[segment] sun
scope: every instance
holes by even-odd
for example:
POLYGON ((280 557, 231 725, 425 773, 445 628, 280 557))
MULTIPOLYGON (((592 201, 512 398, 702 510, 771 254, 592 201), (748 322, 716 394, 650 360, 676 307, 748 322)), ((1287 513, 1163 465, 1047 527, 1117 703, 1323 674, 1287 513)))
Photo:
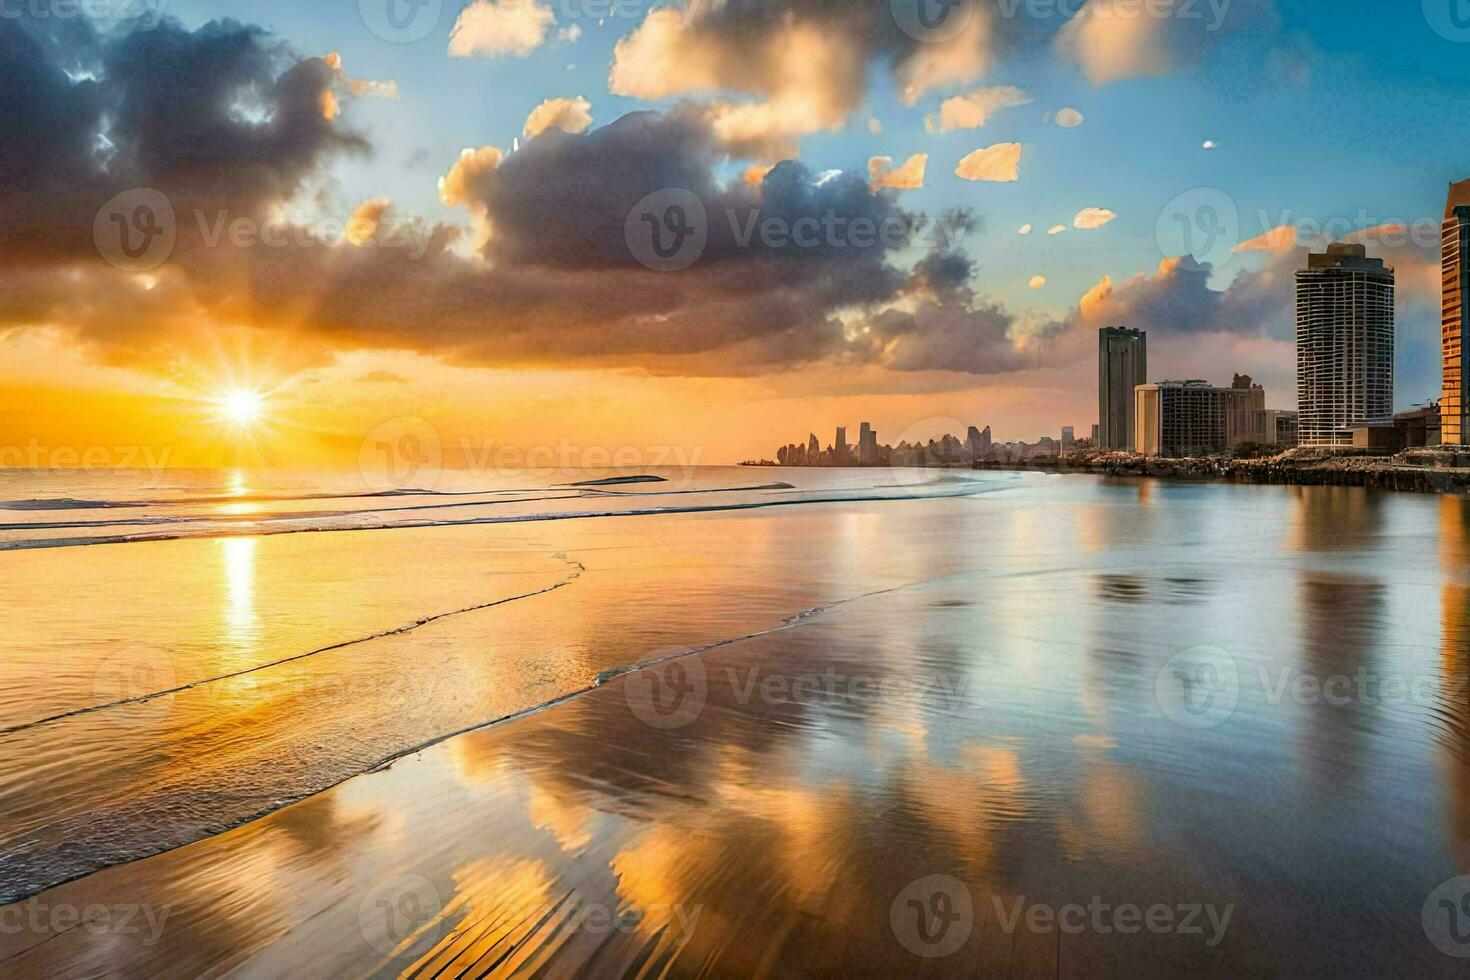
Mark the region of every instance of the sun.
POLYGON ((219 406, 222 417, 231 424, 242 427, 250 426, 260 419, 264 400, 258 391, 248 389, 236 389, 228 392, 220 399, 219 406))

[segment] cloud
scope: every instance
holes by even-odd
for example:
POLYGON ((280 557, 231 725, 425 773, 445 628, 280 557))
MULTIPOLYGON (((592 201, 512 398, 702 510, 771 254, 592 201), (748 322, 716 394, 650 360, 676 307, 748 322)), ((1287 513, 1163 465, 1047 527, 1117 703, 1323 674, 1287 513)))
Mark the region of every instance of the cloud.
POLYGON ((1022 145, 1018 143, 1001 143, 972 152, 962 159, 956 169, 956 175, 966 180, 977 181, 1014 182, 1018 179, 1022 145))
POLYGON ((552 128, 556 128, 569 133, 581 133, 590 127, 593 121, 590 102, 582 96, 572 98, 554 98, 545 100, 532 110, 525 123, 523 134, 526 138, 532 138, 552 128))
POLYGON ((867 129, 870 134, 875 136, 883 134, 883 125, 880 119, 876 117, 871 117, 867 122, 867 129))
POLYGON ((1168 18, 1143 15, 1127 17, 1115 16, 1108 0, 1091 0, 1062 28, 1055 41, 1056 50, 1063 57, 1076 63, 1090 82, 1097 86, 1124 79, 1162 75, 1174 70, 1175 60, 1167 44, 1168 18))
MULTIPOLYGON (((946 215, 939 223, 945 232, 912 271, 903 268, 912 235, 859 237, 850 227, 918 229, 923 219, 899 209, 893 194, 872 193, 864 173, 814 173, 792 160, 773 167, 757 186, 715 177, 724 160, 717 138, 700 112, 635 113, 581 135, 550 129, 507 157, 493 146, 465 152, 442 179, 441 198, 450 206, 462 208, 484 229, 475 257, 455 251, 456 229, 418 224, 424 247, 415 258, 387 247, 328 247, 290 235, 280 249, 187 249, 159 270, 166 304, 131 303, 140 336, 167 343, 187 330, 175 320, 217 319, 267 331, 288 328, 297 342, 329 349, 411 349, 468 364, 635 366, 655 373, 693 375, 760 374, 816 362, 880 365, 896 358, 924 359, 902 351, 928 344, 924 326, 874 342, 874 331, 859 328, 899 304, 951 301, 974 266, 955 246, 958 235, 977 225, 969 214, 946 215), (626 237, 627 218, 646 197, 670 187, 685 188, 699 199, 708 241, 697 263, 677 273, 656 272, 642 265, 626 237), (221 293, 201 271, 200 261, 228 261, 246 273, 221 293), (757 231, 767 221, 798 234, 769 238, 757 231), (151 315, 159 309, 176 311, 166 322, 151 315)), ((116 271, 105 268, 77 283, 59 272, 45 280, 47 317, 69 320, 60 304, 110 309, 97 297, 119 287, 116 271)), ((364 214, 382 217, 388 202, 376 202, 364 214)), ((43 290, 40 280, 24 292, 34 301, 43 290)), ((13 312, 0 301, 0 325, 13 312)))
MULTIPOLYGON (((982 78, 991 67, 994 57, 995 37, 990 11, 986 6, 970 1, 950 9, 962 11, 967 18, 961 31, 954 36, 943 40, 931 39, 919 42, 901 53, 895 63, 894 74, 901 101, 907 105, 914 105, 919 99, 932 90, 970 82, 982 78)), ((889 4, 881 4, 880 9, 888 8, 889 4)))
POLYGON ((476 242, 480 247, 487 243, 493 231, 488 209, 483 202, 488 193, 489 185, 494 173, 504 158, 502 151, 492 145, 476 149, 464 149, 447 174, 439 179, 438 188, 441 201, 449 207, 464 207, 471 216, 477 232, 476 242))
POLYGON ((1030 223, 1026 223, 1019 228, 1017 233, 1022 236, 1030 235, 1032 233, 1033 227, 1030 223))
POLYGON ((1033 275, 1028 282, 1028 287, 1032 289, 1040 289, 1044 287, 1047 281, 1045 277, 1041 275, 1033 275))
POLYGON ((393 202, 388 197, 377 197, 364 202, 354 212, 346 224, 345 237, 351 244, 361 246, 371 241, 376 237, 383 217, 392 206, 393 202))
POLYGON ((1083 114, 1074 108, 1064 107, 1057 112, 1054 118, 1056 125, 1065 128, 1074 128, 1081 125, 1085 118, 1083 114))
MULTIPOLYGON (((926 222, 860 172, 815 172, 789 159, 751 175, 728 177, 730 131, 710 105, 680 104, 665 112, 639 112, 576 133, 551 124, 509 155, 491 145, 467 150, 445 167, 439 198, 478 233, 471 249, 463 228, 399 213, 386 196, 335 204, 325 165, 371 146, 345 124, 354 92, 338 58, 300 58, 269 33, 222 20, 191 32, 168 20, 153 31, 100 35, 84 23, 0 22, 0 74, 16 83, 7 107, 29 139, 0 143, 0 214, 13 233, 0 244, 0 328, 42 328, 74 337, 99 359, 150 367, 176 363, 179 351, 207 348, 216 329, 249 331, 304 359, 353 350, 409 350, 461 364, 629 367, 664 375, 759 375, 813 363, 974 374, 1026 369, 1045 362, 1056 327, 1013 314, 970 291, 975 266, 958 241, 980 224, 968 211, 942 215, 938 244, 857 236, 857 227, 918 229, 926 222), (194 221, 179 220, 177 245, 165 263, 144 277, 114 268, 100 258, 91 227, 101 205, 122 190, 153 186, 184 214, 295 220, 278 246, 205 241, 194 221), (627 235, 638 208, 667 188, 684 188, 698 200, 707 240, 697 262, 677 273, 645 267, 627 235), (302 216, 335 206, 351 215, 344 243, 316 233, 302 216), (760 233, 766 221, 784 230, 818 229, 812 242, 760 233), (412 233, 413 251, 388 243, 387 223, 412 233), (97 75, 77 81, 65 70, 79 56, 97 75), (325 118, 322 92, 340 97, 336 119, 325 118), (59 46, 52 32, 64 30, 82 40, 59 46)), ((881 32, 871 12, 823 14, 873 50, 906 64, 916 51, 881 32)), ((914 182, 921 154, 882 174, 886 184, 914 182)), ((769 34, 808 45, 807 34, 771 26, 769 34)), ((759 106, 781 101, 752 82, 759 106)))
POLYGON ((1068 228, 1064 225, 1059 224, 1051 227, 1048 231, 1048 235, 1054 236, 1065 233, 1068 228))
POLYGON ((1212 140, 1205 140, 1201 147, 1208 152, 1218 148, 1218 143, 1212 140))
MULTIPOLYGON (((166 18, 153 29, 101 35, 87 20, 0 19, 0 77, 7 79, 6 120, 27 138, 0 141, 0 223, 9 230, 0 239, 0 257, 23 264, 98 257, 92 226, 101 208, 118 193, 148 187, 168 196, 177 212, 259 219, 293 197, 335 156, 366 151, 366 140, 324 110, 324 96, 341 84, 340 71, 325 59, 295 57, 262 29, 216 20, 192 32, 166 18), (75 80, 67 69, 87 65, 87 74, 75 80)), ((191 223, 181 223, 180 235, 192 234, 191 223)))
POLYGON ((893 158, 884 156, 875 156, 869 160, 868 169, 870 184, 873 189, 885 188, 902 190, 907 189, 921 189, 924 185, 925 173, 928 155, 921 153, 910 156, 902 166, 896 169, 892 168, 893 158))
POLYGON ((1077 65, 1093 85, 1100 86, 1127 79, 1161 76, 1200 62, 1212 47, 1231 34, 1248 31, 1261 37, 1273 33, 1280 25, 1273 0, 1241 0, 1218 6, 1195 3, 1190 0, 1151 0, 1147 12, 1142 5, 1121 4, 1116 0, 1090 0, 1057 33, 1052 45, 1058 56, 1077 65))
POLYGON ((1104 208, 1088 207, 1077 213, 1074 219, 1073 228, 1088 230, 1101 228, 1115 219, 1117 215, 1113 212, 1104 208))
POLYGON ((870 325, 872 342, 892 351, 884 366, 895 371, 945 371, 976 375, 993 375, 1039 368, 1057 363, 1061 359, 1055 343, 1067 330, 1066 322, 1046 320, 1032 324, 1025 323, 1000 304, 962 293, 945 301, 921 301, 912 312, 894 309, 875 317, 870 325))
POLYGON ((1296 226, 1287 224, 1271 229, 1259 236, 1237 244, 1233 249, 1235 253, 1254 251, 1282 252, 1291 250, 1297 247, 1296 226))
POLYGON ((933 116, 926 118, 926 128, 944 133, 960 129, 974 129, 985 125, 991 115, 1002 109, 1024 105, 1032 101, 1031 97, 1018 88, 1006 86, 979 89, 967 95, 956 96, 944 100, 941 104, 937 122, 933 116))
POLYGON ((797 141, 811 133, 840 130, 865 101, 869 69, 874 61, 885 61, 906 105, 933 88, 978 79, 990 65, 993 41, 989 13, 976 6, 959 35, 939 43, 924 43, 896 28, 887 5, 825 3, 820 0, 770 0, 757 4, 702 3, 652 10, 634 30, 616 43, 609 78, 611 94, 647 100, 700 96, 711 97, 706 107, 725 150, 735 156, 776 160, 795 155, 797 141))
POLYGON ((451 30, 448 52, 453 57, 495 56, 508 54, 523 58, 542 45, 555 21, 553 10, 541 0, 475 0, 462 9, 451 30))
POLYGON ((379 81, 354 78, 344 74, 341 55, 337 52, 331 52, 322 59, 335 74, 338 79, 354 96, 379 98, 394 101, 400 97, 397 82, 390 80, 379 81))

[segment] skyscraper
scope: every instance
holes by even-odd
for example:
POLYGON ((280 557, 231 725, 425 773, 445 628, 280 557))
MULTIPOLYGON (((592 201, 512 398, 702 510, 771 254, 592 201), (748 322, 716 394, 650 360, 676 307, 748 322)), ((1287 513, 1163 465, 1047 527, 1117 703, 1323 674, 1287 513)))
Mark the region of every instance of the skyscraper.
POLYGON ((845 464, 848 459, 848 449, 846 435, 846 427, 837 427, 834 445, 835 462, 840 465, 845 464))
POLYGON ((1395 275, 1380 259, 1368 259, 1364 245, 1333 243, 1324 254, 1309 254, 1309 268, 1296 272, 1298 385, 1300 444, 1306 448, 1352 445, 1351 426, 1392 425, 1394 377, 1395 275))
POLYGON ((1450 185, 1443 226, 1442 249, 1442 384, 1441 417, 1442 441, 1444 445, 1470 445, 1470 399, 1467 395, 1463 359, 1463 341, 1470 322, 1470 303, 1466 303, 1466 294, 1470 289, 1470 179, 1450 185))
POLYGON ((1103 451, 1126 450, 1135 449, 1134 388, 1147 381, 1146 332, 1120 327, 1108 327, 1099 330, 1099 411, 1098 448, 1103 451))
POLYGON ((877 433, 867 421, 860 424, 860 434, 858 450, 859 456, 859 462, 865 465, 871 465, 877 461, 877 433))

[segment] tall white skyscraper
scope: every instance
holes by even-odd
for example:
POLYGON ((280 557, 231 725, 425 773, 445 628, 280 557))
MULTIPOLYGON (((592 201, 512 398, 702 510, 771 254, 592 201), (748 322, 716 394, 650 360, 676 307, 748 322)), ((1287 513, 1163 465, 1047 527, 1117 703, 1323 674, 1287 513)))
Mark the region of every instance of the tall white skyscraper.
POLYGON ((1363 244, 1331 244, 1324 254, 1311 253, 1308 268, 1296 273, 1298 385, 1300 444, 1306 448, 1352 445, 1352 426, 1392 424, 1394 381, 1395 275, 1381 260, 1368 258, 1363 244))

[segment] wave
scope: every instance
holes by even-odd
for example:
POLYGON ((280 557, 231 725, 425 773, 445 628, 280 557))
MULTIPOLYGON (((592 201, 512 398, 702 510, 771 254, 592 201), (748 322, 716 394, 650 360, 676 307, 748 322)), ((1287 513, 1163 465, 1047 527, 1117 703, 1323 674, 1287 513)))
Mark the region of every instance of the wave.
POLYGON ((11 501, 0 501, 0 510, 21 511, 43 511, 130 508, 149 506, 147 502, 100 500, 88 500, 72 498, 55 498, 53 499, 26 499, 11 501))
MULTIPOLYGON (((949 488, 942 492, 912 493, 875 493, 865 490, 850 494, 670 507, 654 507, 620 510, 551 512, 438 521, 414 520, 365 524, 288 527, 261 526, 274 521, 300 520, 435 508, 446 505, 383 509, 335 514, 310 513, 289 517, 262 518, 257 516, 164 519, 173 524, 199 522, 219 524, 238 520, 253 524, 249 529, 213 528, 192 532, 170 532, 29 539, 0 541, 0 552, 165 541, 186 539, 306 533, 412 529, 575 520, 728 512, 801 505, 898 501, 972 496, 1007 489, 1002 486, 982 486, 966 480, 928 485, 935 488, 949 488)), ((68 528, 65 524, 42 525, 26 524, 7 528, 14 530, 42 530, 49 527, 68 528)))
POLYGON ((553 585, 529 592, 422 617, 409 624, 354 638, 236 671, 197 680, 170 688, 131 697, 70 710, 22 723, 0 728, 0 738, 66 719, 129 705, 144 703, 206 685, 236 678, 307 658, 388 637, 409 633, 432 623, 453 617, 489 609, 556 591, 571 584, 587 571, 585 565, 558 552, 554 556, 577 568, 574 573, 553 585))

